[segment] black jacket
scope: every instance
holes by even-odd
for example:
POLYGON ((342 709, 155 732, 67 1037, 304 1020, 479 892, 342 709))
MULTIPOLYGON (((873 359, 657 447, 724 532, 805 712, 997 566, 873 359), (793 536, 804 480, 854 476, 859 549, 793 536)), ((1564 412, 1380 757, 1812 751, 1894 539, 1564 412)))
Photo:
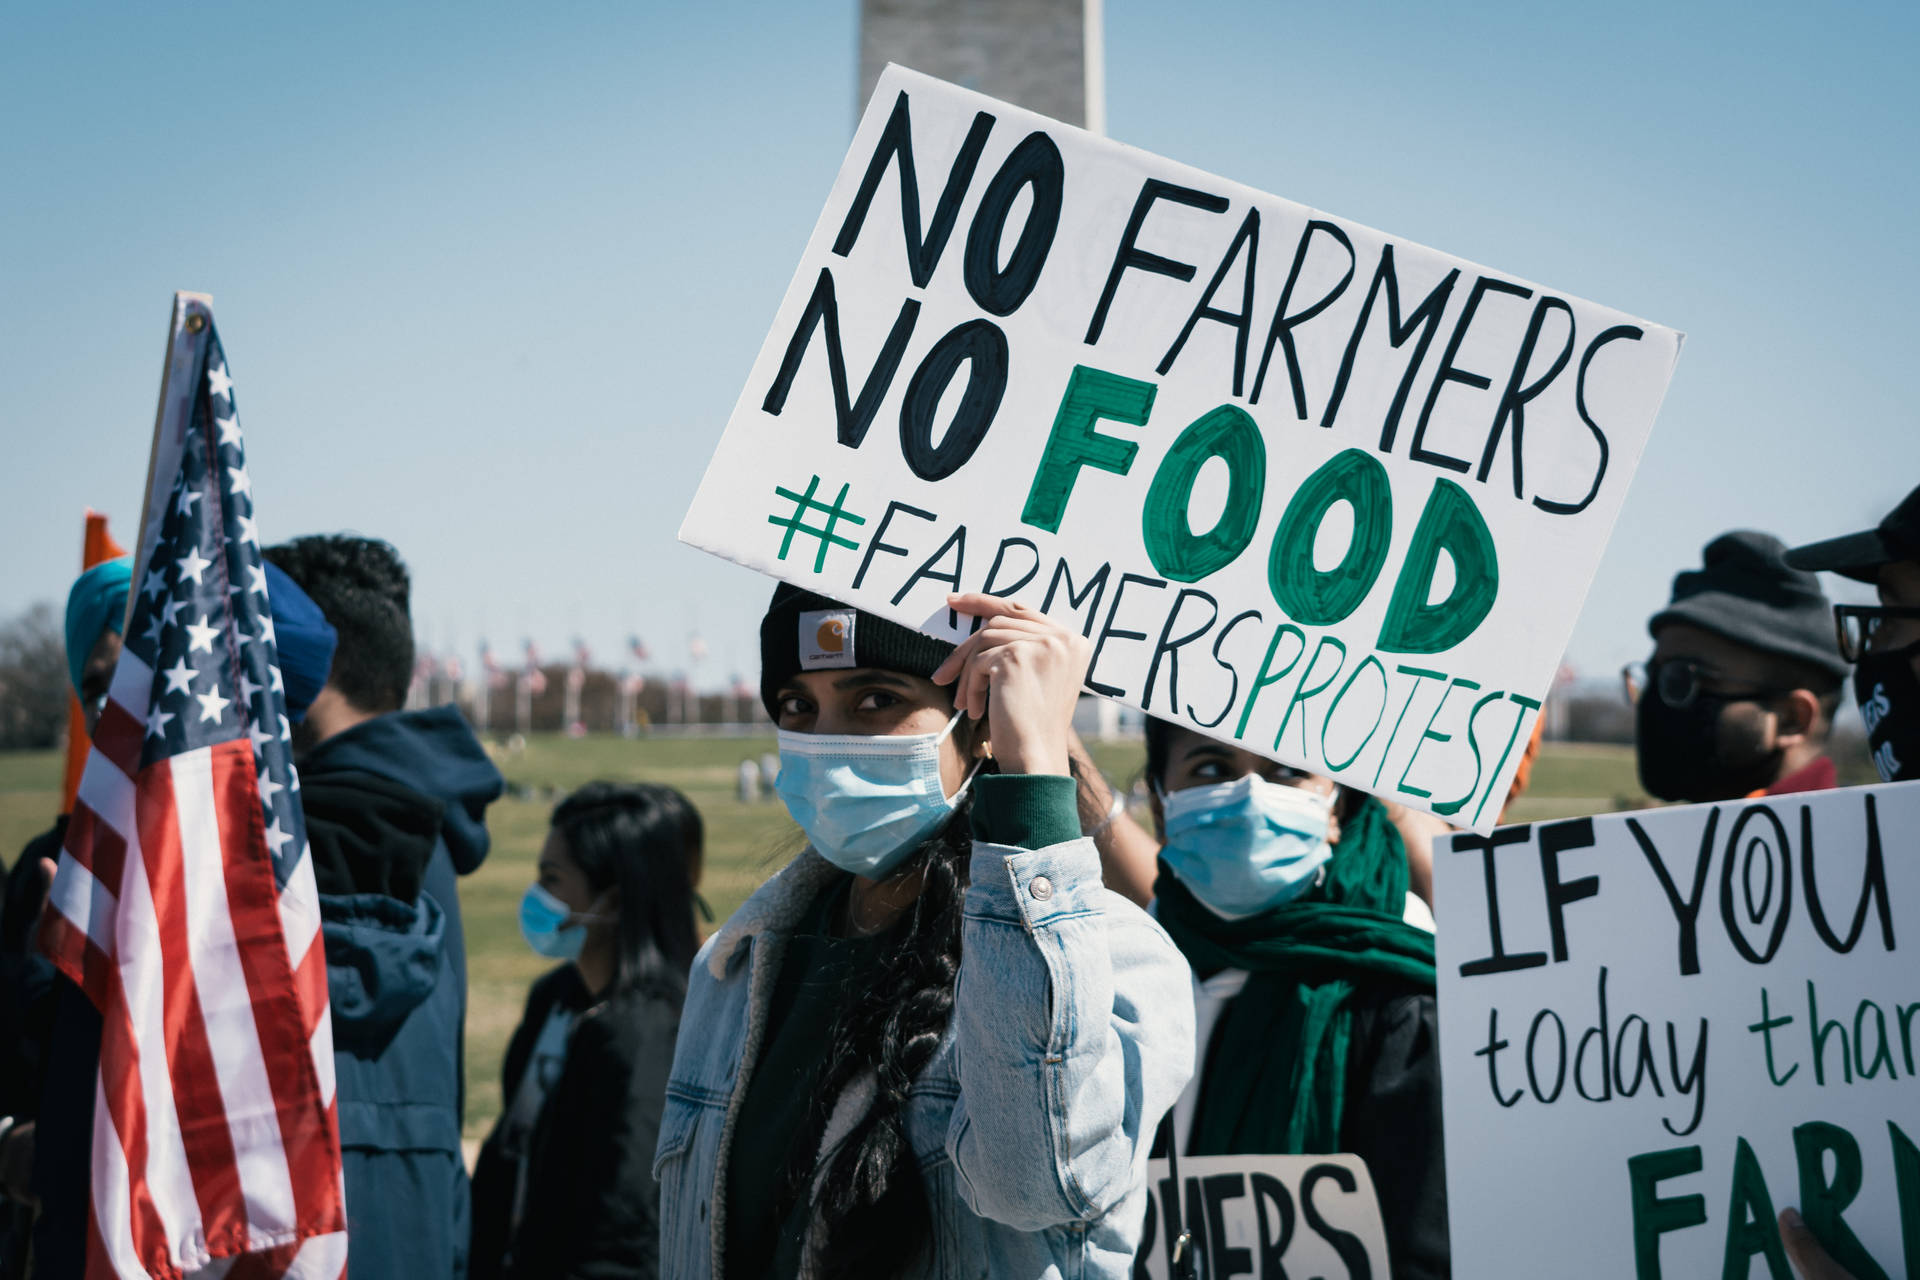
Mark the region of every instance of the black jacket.
POLYGON ((46 895, 41 859, 59 860, 69 819, 62 815, 50 830, 34 838, 23 848, 7 876, 4 903, 0 908, 0 1113, 31 1120, 38 1112, 54 1006, 54 968, 50 960, 30 947, 29 940, 46 895))
POLYGON ((1340 1149, 1365 1159, 1380 1204, 1395 1280, 1442 1280, 1451 1275, 1441 1112, 1441 1090, 1436 998, 1430 994, 1361 989, 1352 996, 1353 1024, 1340 1149))
MULTIPOLYGON (((85 1268, 94 1098, 97 1087, 102 1018, 84 992, 43 956, 28 949, 27 939, 45 898, 45 884, 36 865, 41 856, 58 860, 68 820, 63 816, 52 830, 28 844, 10 875, 4 919, 8 1005, 4 1034, 12 1037, 7 1051, 8 1109, 36 1120, 31 1181, 41 1206, 31 1225, 34 1277, 80 1276, 85 1268)), ((19 1259, 17 1238, 8 1246, 19 1259)))
MULTIPOLYGON (((505 1238, 514 1185, 514 1168, 499 1150, 499 1126, 484 1145, 474 1177, 475 1226, 470 1264, 475 1280, 502 1275, 518 1280, 647 1280, 658 1275, 658 1192, 651 1171, 684 992, 664 980, 644 983, 585 1010, 572 1033, 561 1074, 549 1092, 530 1142, 526 1202, 519 1229, 510 1242, 505 1238), (503 1264, 502 1255, 510 1246, 511 1265, 503 1264)), ((576 1007, 588 998, 571 964, 544 976, 531 990, 526 1012, 509 1045, 503 1076, 503 1098, 510 1104, 546 1016, 560 1002, 576 1007)))
MULTIPOLYGON (((27 843, 6 878, 4 904, 0 906, 0 1115, 8 1115, 25 1124, 40 1115, 46 1064, 60 995, 52 962, 29 946, 29 938, 45 897, 46 885, 40 859, 59 860, 69 819, 62 815, 52 828, 27 843)), ((0 1201, 0 1280, 13 1280, 24 1275, 34 1214, 23 1205, 0 1201)), ((86 1159, 71 1160, 64 1186, 86 1189, 86 1159)))

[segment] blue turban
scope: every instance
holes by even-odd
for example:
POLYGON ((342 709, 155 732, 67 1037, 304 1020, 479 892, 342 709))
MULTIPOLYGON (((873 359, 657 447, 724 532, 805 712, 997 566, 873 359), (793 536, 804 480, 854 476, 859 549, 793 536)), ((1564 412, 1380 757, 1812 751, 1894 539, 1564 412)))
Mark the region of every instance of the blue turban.
POLYGON ((87 656, 107 628, 119 635, 124 627, 132 574, 131 557, 123 556, 95 565, 82 573, 71 588, 65 614, 65 645, 72 687, 79 694, 87 656))
POLYGON ((290 576, 269 561, 265 568, 272 617, 288 715, 291 721, 299 723, 327 680, 338 634, 319 608, 290 576))

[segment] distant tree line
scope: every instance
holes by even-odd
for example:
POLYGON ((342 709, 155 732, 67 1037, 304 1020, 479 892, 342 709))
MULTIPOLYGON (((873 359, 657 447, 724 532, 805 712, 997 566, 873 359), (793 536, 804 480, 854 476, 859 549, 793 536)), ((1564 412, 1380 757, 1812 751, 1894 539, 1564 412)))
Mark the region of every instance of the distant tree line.
POLYGON ((62 621, 52 604, 42 602, 0 625, 0 750, 43 749, 60 745, 66 726, 68 689, 62 621))

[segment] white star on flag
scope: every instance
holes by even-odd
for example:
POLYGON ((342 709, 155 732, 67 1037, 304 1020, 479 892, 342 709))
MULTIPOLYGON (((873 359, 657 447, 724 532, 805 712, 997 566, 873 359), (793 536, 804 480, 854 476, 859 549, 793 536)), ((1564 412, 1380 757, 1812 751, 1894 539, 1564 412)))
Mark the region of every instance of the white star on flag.
POLYGON ((181 693, 191 693, 191 684, 198 674, 197 670, 189 666, 183 657, 177 661, 175 668, 163 670, 160 674, 167 680, 166 694, 181 693))
POLYGON ((264 568, 257 564, 248 564, 246 567, 249 577, 248 592, 264 595, 268 595, 268 586, 264 568))
POLYGON ((290 742, 291 735, 289 718, 283 714, 279 716, 280 726, 280 737, 283 742, 290 742))
POLYGON ((150 567, 143 582, 141 593, 157 599, 167 591, 164 576, 164 571, 156 567, 150 567))
POLYGON ((210 720, 217 724, 221 723, 223 710, 231 704, 231 700, 223 698, 217 687, 208 693, 192 695, 201 703, 200 721, 205 722, 210 720))
POLYGON ((282 675, 280 669, 277 665, 269 666, 270 685, 271 691, 277 693, 284 693, 284 688, 282 675))
POLYGON ((183 600, 170 600, 159 608, 164 617, 164 624, 170 626, 175 624, 176 616, 187 607, 187 602, 183 600))
POLYGON ((282 830, 279 819, 276 818, 264 834, 266 839, 270 846, 272 855, 277 857, 282 847, 293 838, 291 833, 282 830))
POLYGON ((146 723, 146 737, 162 737, 166 726, 172 719, 176 718, 173 713, 163 712, 157 704, 150 709, 146 723))
POLYGON ((219 446, 236 446, 242 443, 242 438, 237 416, 231 416, 224 418, 215 418, 215 425, 219 432, 219 446))
POLYGON ((263 643, 270 643, 275 641, 275 632, 271 616, 263 614, 258 619, 259 627, 258 631, 253 638, 263 643))
POLYGON ((289 765, 290 785, 290 790, 296 793, 300 792, 300 781, 297 767, 289 765))
POLYGON ((189 516, 193 505, 203 496, 200 491, 188 491, 183 489, 178 491, 175 504, 176 514, 183 516, 189 516))
POLYGON ((227 492, 231 495, 237 495, 244 494, 251 497, 251 485, 249 473, 243 468, 236 468, 228 467, 227 471, 230 486, 227 492))
POLYGON ((236 514, 236 521, 240 527, 239 542, 255 546, 259 546, 256 524, 254 518, 248 515, 236 514))
POLYGON ((202 614, 198 624, 189 623, 186 628, 190 637, 189 653, 197 651, 213 652, 213 641, 220 631, 220 627, 208 625, 207 615, 202 614))
POLYGON ((240 679, 240 686, 243 700, 251 702, 259 691, 261 687, 252 682, 248 673, 243 670, 240 679))
POLYGON ((160 612, 157 611, 150 615, 144 637, 151 643, 157 647, 167 623, 160 612))
POLYGON ((287 788, 273 779, 268 766, 262 765, 258 774, 258 783, 263 802, 270 805, 275 795, 287 788))
POLYGON ((210 396, 230 396, 232 382, 223 363, 216 367, 210 367, 208 371, 208 388, 210 396))
POLYGON ((249 737, 251 741, 253 751, 256 756, 260 754, 264 745, 274 740, 272 735, 261 730, 257 721, 249 726, 249 737))
POLYGON ((187 556, 176 561, 180 583, 191 578, 197 586, 202 584, 204 570, 212 564, 211 560, 202 557, 196 546, 190 548, 187 556))

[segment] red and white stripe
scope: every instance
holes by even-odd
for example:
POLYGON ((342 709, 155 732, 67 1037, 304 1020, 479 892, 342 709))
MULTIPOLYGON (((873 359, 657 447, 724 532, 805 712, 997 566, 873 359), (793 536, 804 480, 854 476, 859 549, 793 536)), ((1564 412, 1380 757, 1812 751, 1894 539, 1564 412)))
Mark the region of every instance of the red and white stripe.
POLYGON ((87 1276, 275 1276, 336 1280, 345 1272, 346 1242, 324 954, 312 864, 304 857, 283 892, 276 885, 267 851, 255 763, 248 739, 237 739, 139 767, 153 672, 131 653, 123 653, 94 740, 42 927, 47 951, 102 1011, 103 1024, 92 1160, 92 1228, 87 1276))

